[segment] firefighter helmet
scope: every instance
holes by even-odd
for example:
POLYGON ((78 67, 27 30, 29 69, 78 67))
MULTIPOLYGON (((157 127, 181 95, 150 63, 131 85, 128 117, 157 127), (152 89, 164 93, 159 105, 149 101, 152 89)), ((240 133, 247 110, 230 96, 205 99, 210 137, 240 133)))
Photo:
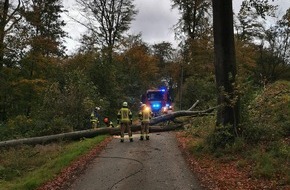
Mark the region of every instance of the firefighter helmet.
POLYGON ((123 102, 122 106, 123 104, 123 107, 127 107, 128 105, 128 103, 127 102, 123 102))

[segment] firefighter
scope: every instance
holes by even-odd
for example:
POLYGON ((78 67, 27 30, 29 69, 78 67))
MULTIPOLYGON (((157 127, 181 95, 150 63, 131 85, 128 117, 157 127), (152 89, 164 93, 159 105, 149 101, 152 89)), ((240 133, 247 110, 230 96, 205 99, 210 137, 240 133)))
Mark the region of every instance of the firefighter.
POLYGON ((92 128, 95 129, 98 127, 99 123, 99 115, 100 107, 95 107, 90 116, 90 120, 92 128))
POLYGON ((103 121, 107 127, 115 128, 114 127, 112 120, 111 122, 108 116, 105 116, 103 120, 103 121))
POLYGON ((127 102, 123 102, 122 107, 119 111, 117 115, 117 121, 118 125, 120 122, 121 129, 120 127, 121 133, 121 142, 124 142, 124 134, 127 129, 127 131, 129 136, 130 142, 133 142, 132 132, 131 131, 132 117, 132 113, 128 107, 128 103, 127 102))
POLYGON ((152 118, 153 114, 153 113, 149 107, 148 107, 144 104, 142 104, 141 107, 141 109, 138 115, 141 122, 141 129, 140 140, 143 140, 144 138, 144 132, 145 134, 146 140, 149 140, 149 127, 150 119, 152 118))

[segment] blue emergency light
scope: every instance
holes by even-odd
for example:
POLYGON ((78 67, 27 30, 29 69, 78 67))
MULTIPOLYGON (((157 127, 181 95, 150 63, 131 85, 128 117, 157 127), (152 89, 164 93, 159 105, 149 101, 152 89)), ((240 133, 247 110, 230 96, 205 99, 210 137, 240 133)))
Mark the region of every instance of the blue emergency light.
POLYGON ((166 87, 161 87, 158 89, 162 91, 160 92, 165 92, 166 91, 166 87))
POLYGON ((152 109, 155 110, 157 110, 161 108, 161 104, 159 103, 153 103, 152 105, 152 109))

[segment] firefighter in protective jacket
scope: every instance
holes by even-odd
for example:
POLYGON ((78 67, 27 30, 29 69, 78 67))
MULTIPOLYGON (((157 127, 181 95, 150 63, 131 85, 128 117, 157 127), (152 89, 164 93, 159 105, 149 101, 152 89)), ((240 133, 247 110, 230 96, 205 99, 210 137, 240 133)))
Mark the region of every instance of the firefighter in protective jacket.
POLYGON ((100 107, 95 107, 93 111, 91 113, 90 118, 90 122, 93 129, 97 129, 95 128, 99 127, 99 115, 100 107))
POLYGON ((130 109, 128 108, 128 104, 127 102, 123 102, 122 107, 119 111, 117 115, 117 121, 118 125, 120 122, 121 129, 120 127, 121 133, 121 142, 124 142, 124 134, 127 129, 127 131, 129 136, 130 142, 133 142, 132 132, 131 131, 132 117, 132 113, 130 109))
POLYGON ((149 124, 151 119, 153 115, 153 113, 149 107, 148 107, 144 104, 142 104, 141 107, 141 109, 138 115, 141 122, 141 129, 140 140, 143 140, 144 139, 144 135, 145 133, 146 140, 149 140, 149 124))

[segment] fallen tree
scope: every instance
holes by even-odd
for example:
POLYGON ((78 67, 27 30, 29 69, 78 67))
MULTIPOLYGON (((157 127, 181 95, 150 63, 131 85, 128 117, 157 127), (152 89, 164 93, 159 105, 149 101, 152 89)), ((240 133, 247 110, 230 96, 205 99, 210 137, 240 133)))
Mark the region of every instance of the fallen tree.
POLYGON ((175 118, 180 117, 188 116, 195 117, 199 117, 204 116, 211 115, 211 113, 218 107, 214 107, 206 110, 201 111, 197 111, 183 110, 174 112, 156 117, 151 120, 150 125, 154 125, 161 122, 169 121, 173 121, 175 118))
MULTIPOLYGON (((59 134, 46 136, 28 138, 3 141, 0 142, 0 147, 7 147, 11 146, 24 145, 24 144, 29 145, 44 144, 60 140, 78 140, 82 138, 89 138, 101 135, 107 134, 112 135, 116 135, 120 134, 120 127, 114 128, 101 128, 85 130, 59 134)), ((193 107, 189 108, 191 109, 186 110, 178 111, 159 116, 152 119, 150 123, 150 132, 158 132, 174 130, 183 127, 182 121, 180 124, 174 120, 179 117, 189 116, 193 117, 197 117, 209 115, 216 109, 216 107, 201 111, 190 111, 193 107), (163 126, 155 125, 159 123, 166 122, 168 121, 172 121, 172 124, 167 125, 163 126)), ((140 124, 133 124, 131 128, 132 132, 140 131, 141 127, 140 124)))

